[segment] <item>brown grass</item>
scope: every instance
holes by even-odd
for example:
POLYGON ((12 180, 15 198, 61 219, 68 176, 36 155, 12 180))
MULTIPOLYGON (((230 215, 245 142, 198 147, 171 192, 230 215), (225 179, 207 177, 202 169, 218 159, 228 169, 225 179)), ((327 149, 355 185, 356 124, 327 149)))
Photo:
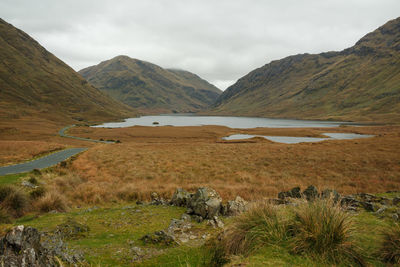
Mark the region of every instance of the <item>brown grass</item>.
MULTIPOLYGON (((400 189, 400 126, 340 127, 336 128, 274 129, 265 128, 249 129, 232 129, 220 126, 182 127, 134 127, 114 129, 79 127, 71 129, 69 134, 84 137, 122 140, 122 144, 98 144, 57 137, 61 124, 48 125, 41 128, 42 122, 26 121, 15 124, 15 130, 4 124, 0 134, 5 140, 24 139, 42 143, 44 138, 49 138, 49 147, 52 143, 70 146, 90 146, 89 150, 78 157, 68 168, 47 178, 51 191, 60 192, 73 202, 82 203, 95 203, 105 201, 118 200, 149 199, 151 191, 156 191, 169 198, 177 187, 193 190, 202 186, 210 186, 217 190, 225 200, 232 199, 237 195, 253 200, 276 196, 278 192, 297 186, 304 188, 312 183, 320 189, 333 188, 344 194, 363 192, 374 193, 400 189), (351 132, 377 135, 374 138, 288 145, 275 143, 262 139, 254 139, 249 142, 222 142, 220 138, 227 135, 237 133, 292 136, 320 136, 325 132, 351 132), (32 130, 24 132, 24 125, 32 130), (10 133, 14 131, 22 134, 10 133)), ((10 157, 10 152, 0 158, 10 157)), ((18 147, 19 142, 9 143, 18 147)))
POLYGON ((28 160, 41 155, 59 150, 64 148, 65 146, 61 144, 45 142, 41 141, 0 141, 0 165, 6 165, 23 161, 28 160))
MULTIPOLYGON (((202 186, 210 186, 217 190, 225 200, 232 199, 237 195, 253 200, 276 196, 278 192, 297 186, 305 187, 312 184, 321 189, 334 188, 344 194, 363 192, 374 193, 400 189, 400 127, 349 127, 326 129, 300 129, 302 133, 307 132, 311 135, 317 135, 326 132, 353 132, 375 134, 375 138, 353 140, 331 141, 290 145, 256 140, 252 143, 218 143, 219 137, 236 131, 227 127, 135 127, 120 129, 78 129, 73 131, 88 131, 91 137, 121 139, 122 144, 97 145, 81 155, 72 165, 73 174, 67 174, 68 178, 60 177, 56 180, 63 192, 76 201, 93 203, 118 199, 149 199, 151 191, 156 191, 168 198, 178 186, 191 191, 202 186), (74 179, 78 181, 73 185, 68 185, 74 179)), ((265 134, 272 132, 288 135, 295 134, 299 129, 256 129, 265 134)))

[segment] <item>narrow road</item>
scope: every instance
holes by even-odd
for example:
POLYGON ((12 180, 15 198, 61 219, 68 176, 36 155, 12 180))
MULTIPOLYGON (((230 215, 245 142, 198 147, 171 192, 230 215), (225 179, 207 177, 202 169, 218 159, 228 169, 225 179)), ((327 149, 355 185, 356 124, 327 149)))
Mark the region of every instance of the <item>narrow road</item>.
POLYGON ((34 169, 40 169, 50 167, 59 163, 60 162, 65 160, 83 151, 87 150, 87 148, 70 148, 42 157, 38 159, 23 163, 2 167, 0 167, 0 176, 10 174, 14 174, 28 172, 32 171, 34 169))
POLYGON ((83 138, 79 137, 71 136, 64 132, 71 128, 75 126, 76 125, 70 125, 65 127, 59 131, 59 135, 62 137, 70 138, 85 141, 87 141, 101 143, 108 143, 106 144, 112 143, 116 143, 113 141, 108 141, 96 140, 87 138, 83 138))
MULTIPOLYGON (((87 148, 69 148, 71 149, 66 149, 28 162, 12 165, 8 166, 0 167, 0 176, 11 174, 16 174, 20 173, 29 172, 35 169, 41 169, 50 167, 59 163, 83 151, 87 150, 87 148)), ((107 141, 97 140, 72 136, 66 134, 65 131, 75 126, 76 125, 72 125, 63 128, 58 132, 61 137, 71 138, 79 140, 86 141, 101 143, 116 143, 113 141, 107 141)))

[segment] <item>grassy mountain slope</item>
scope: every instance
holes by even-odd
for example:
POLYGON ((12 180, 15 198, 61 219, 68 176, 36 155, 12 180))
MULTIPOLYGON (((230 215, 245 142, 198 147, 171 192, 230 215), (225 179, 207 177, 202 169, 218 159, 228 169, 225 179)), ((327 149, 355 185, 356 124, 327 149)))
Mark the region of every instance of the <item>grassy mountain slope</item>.
POLYGON ((0 121, 7 121, 24 117, 46 118, 55 121, 65 120, 71 122, 75 120, 110 120, 135 115, 134 110, 110 98, 89 84, 76 72, 44 48, 27 34, 0 19, 0 121))
POLYGON ((247 74, 226 90, 217 100, 211 113, 218 114, 230 114, 246 116, 282 117, 312 119, 323 119, 392 122, 400 122, 400 17, 367 34, 352 47, 339 52, 330 52, 318 54, 303 54, 292 56, 272 62, 247 74))
POLYGON ((86 68, 78 72, 84 77, 93 85, 112 97, 140 110, 147 112, 190 112, 199 110, 205 108, 214 103, 221 91, 196 75, 186 71, 178 70, 170 70, 164 69, 154 64, 124 56, 118 56, 112 59, 102 62, 98 65, 86 68))

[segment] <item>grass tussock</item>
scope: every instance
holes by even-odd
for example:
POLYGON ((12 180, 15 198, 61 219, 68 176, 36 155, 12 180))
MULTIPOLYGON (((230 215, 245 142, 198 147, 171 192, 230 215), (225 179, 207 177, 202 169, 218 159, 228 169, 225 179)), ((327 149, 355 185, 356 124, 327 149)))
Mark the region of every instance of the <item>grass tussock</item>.
POLYGON ((68 205, 66 200, 65 197, 59 194, 52 191, 48 192, 42 197, 37 200, 34 205, 35 205, 36 209, 40 211, 41 212, 48 212, 53 211, 64 212, 68 210, 68 205))
POLYGON ((398 265, 400 264, 400 225, 396 223, 392 226, 385 229, 382 233, 383 237, 383 241, 381 245, 380 252, 379 254, 384 262, 390 263, 398 265))
POLYGON ((295 208, 295 214, 293 218, 293 238, 291 242, 291 248, 294 253, 299 254, 306 254, 317 255, 330 262, 337 263, 346 262, 358 265, 363 266, 364 262, 357 246, 354 241, 355 229, 350 215, 342 210, 339 204, 335 204, 332 199, 327 199, 304 203, 295 208))
POLYGON ((242 255, 246 256, 263 247, 270 246, 277 246, 287 250, 294 254, 303 255, 316 258, 320 262, 325 262, 329 264, 343 264, 353 266, 364 266, 365 262, 359 249, 354 240, 355 234, 352 221, 348 214, 341 210, 339 206, 330 199, 319 199, 313 202, 299 202, 296 206, 276 207, 263 203, 255 205, 247 212, 235 218, 232 223, 220 237, 218 241, 213 242, 210 250, 214 251, 212 257, 214 262, 222 263, 234 255, 242 255))
POLYGON ((29 199, 26 194, 26 193, 19 189, 13 186, 9 186, 5 185, 7 186, 1 186, 0 189, 0 208, 6 212, 9 216, 17 217, 22 216, 27 209, 29 205, 29 199))
POLYGON ((246 254, 262 246, 269 244, 275 244, 284 241, 288 238, 287 223, 279 216, 277 208, 267 203, 261 202, 253 205, 248 212, 244 213, 236 218, 233 224, 228 228, 224 234, 222 243, 225 253, 233 255, 246 254))

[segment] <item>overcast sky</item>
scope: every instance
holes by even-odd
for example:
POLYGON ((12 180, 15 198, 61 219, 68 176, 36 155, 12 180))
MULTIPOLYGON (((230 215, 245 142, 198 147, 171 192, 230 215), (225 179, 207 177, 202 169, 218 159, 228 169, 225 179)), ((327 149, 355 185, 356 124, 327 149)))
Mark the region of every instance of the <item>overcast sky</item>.
POLYGON ((124 55, 151 62, 166 68, 179 68, 193 72, 222 89, 232 84, 238 79, 252 70, 276 59, 299 53, 316 53, 334 50, 341 50, 351 46, 364 35, 390 20, 400 16, 400 0, 206 0, 24 0, 0 0, 0 17, 29 34, 51 52, 78 71, 85 67, 97 64, 118 55, 124 55))

